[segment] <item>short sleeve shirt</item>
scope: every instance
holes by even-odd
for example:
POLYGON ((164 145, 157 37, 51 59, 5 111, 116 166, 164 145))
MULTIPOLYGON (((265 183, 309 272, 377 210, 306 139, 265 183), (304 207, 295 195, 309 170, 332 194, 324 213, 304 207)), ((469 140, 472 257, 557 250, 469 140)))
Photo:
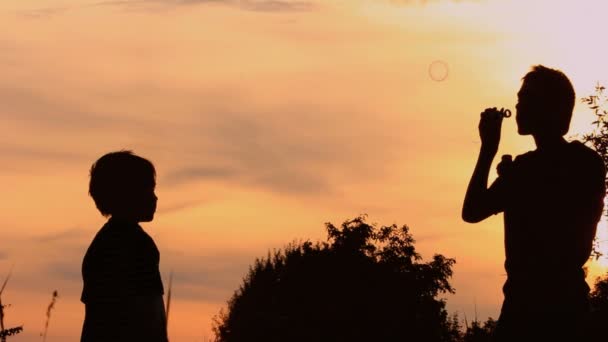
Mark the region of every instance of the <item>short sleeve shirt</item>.
POLYGON ((519 278, 527 282, 534 277, 540 278, 550 274, 554 276, 564 275, 564 279, 571 279, 573 274, 584 282, 582 267, 589 257, 598 222, 601 216, 603 201, 606 192, 605 183, 606 170, 602 159, 598 154, 578 141, 573 141, 550 151, 532 151, 516 157, 511 166, 490 187, 490 204, 494 213, 504 212, 506 268, 509 279, 516 284, 519 278))
POLYGON ((163 287, 159 270, 159 252, 152 238, 138 225, 134 223, 125 223, 110 219, 97 234, 87 251, 82 264, 83 288, 81 301, 86 304, 101 302, 114 302, 138 296, 163 295, 163 287))

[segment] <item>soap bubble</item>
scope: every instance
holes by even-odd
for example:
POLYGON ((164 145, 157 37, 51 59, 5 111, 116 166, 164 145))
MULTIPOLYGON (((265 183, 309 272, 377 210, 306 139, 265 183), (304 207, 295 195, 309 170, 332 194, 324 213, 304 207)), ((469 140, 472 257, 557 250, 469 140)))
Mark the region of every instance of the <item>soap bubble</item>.
POLYGON ((435 60, 430 64, 428 72, 429 72, 429 76, 435 81, 439 82, 444 80, 448 77, 449 71, 449 69, 447 63, 443 61, 439 60, 435 60))

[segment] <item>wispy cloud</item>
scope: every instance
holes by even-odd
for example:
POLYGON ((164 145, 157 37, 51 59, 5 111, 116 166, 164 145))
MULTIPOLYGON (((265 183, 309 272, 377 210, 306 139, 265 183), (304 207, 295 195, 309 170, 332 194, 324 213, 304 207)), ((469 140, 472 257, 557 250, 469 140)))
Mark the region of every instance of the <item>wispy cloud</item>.
MULTIPOLYGON (((205 138, 185 146, 184 155, 195 155, 199 158, 185 158, 172 166, 172 170, 167 173, 165 180, 168 184, 179 185, 202 181, 215 181, 232 183, 241 186, 251 186, 270 190, 278 193, 307 194, 329 193, 334 190, 330 180, 330 174, 338 169, 345 177, 366 172, 364 162, 354 166, 351 161, 360 153, 374 148, 377 142, 349 141, 348 134, 334 132, 334 128, 317 125, 312 121, 303 120, 313 109, 304 105, 300 108, 294 107, 289 114, 282 109, 263 112, 250 108, 250 113, 240 114, 227 110, 205 115, 199 123, 195 123, 188 129, 180 130, 182 135, 192 137, 198 135, 205 138), (300 127, 294 131, 292 126, 269 124, 278 118, 287 116, 299 120, 300 127), (315 131, 319 134, 312 141, 305 131, 315 131), (212 146, 207 145, 205 140, 214 141, 212 146)), ((366 134, 344 122, 342 126, 355 136, 366 134)), ((314 117, 333 117, 332 112, 315 112, 314 117)), ((369 159, 383 158, 388 150, 369 159)), ((388 137, 377 137, 383 140, 388 137)), ((374 134, 370 131, 365 133, 374 134)))
POLYGON ((160 206, 157 208, 157 212, 160 213, 164 214, 171 213, 190 208, 200 205, 206 202, 205 200, 192 200, 188 201, 185 201, 166 204, 165 206, 164 202, 161 202, 160 206))
POLYGON ((21 16, 33 19, 46 19, 66 12, 73 7, 61 6, 59 7, 49 7, 26 10, 18 12, 21 16))
POLYGON ((287 166, 281 166, 275 167, 271 164, 265 166, 261 165, 257 165, 245 161, 231 168, 219 169, 221 168, 214 168, 196 167, 181 169, 169 174, 165 179, 168 185, 179 185, 202 181, 220 181, 247 186, 259 187, 281 193, 296 193, 300 194, 326 192, 331 190, 330 184, 324 180, 324 176, 310 171, 287 166))
POLYGON ((53 151, 42 148, 37 148, 30 146, 12 146, 2 145, 0 148, 0 153, 5 157, 9 157, 21 159, 49 160, 58 160, 65 161, 78 160, 79 156, 72 154, 68 152, 58 151, 53 151))
POLYGON ((450 2, 451 3, 480 3, 485 1, 487 0, 389 0, 391 3, 401 5, 428 5, 433 4, 450 2))
POLYGON ((179 6, 187 6, 207 4, 224 4, 240 8, 245 10, 274 12, 293 11, 305 11, 314 9, 314 4, 309 1, 272 0, 110 0, 98 2, 92 5, 101 6, 123 6, 136 7, 152 5, 159 5, 172 7, 179 6))
POLYGON ((254 263, 256 256, 245 253, 235 253, 225 252, 220 254, 200 256, 173 252, 169 251, 163 255, 164 264, 171 268, 174 275, 174 293, 181 299, 199 300, 217 302, 224 302, 238 287, 245 276, 250 265, 254 263))
POLYGON ((126 10, 169 10, 175 8, 200 5, 224 5, 233 7, 248 11, 267 12, 297 12, 314 10, 317 6, 314 2, 302 0, 201 0, 106 0, 78 6, 71 6, 36 8, 29 10, 20 11, 19 14, 25 17, 39 19, 50 18, 74 9, 84 9, 94 7, 115 7, 122 8, 126 10))
POLYGON ((267 1, 238 1, 238 5, 245 9, 256 11, 274 12, 297 11, 309 11, 314 9, 316 5, 312 2, 308 1, 287 1, 269 0, 267 1))
POLYGON ((111 128, 113 126, 118 126, 128 124, 136 124, 133 119, 125 116, 118 116, 110 117, 105 113, 100 113, 93 110, 65 100, 59 100, 49 93, 48 89, 52 88, 51 84, 32 86, 28 85, 23 87, 9 85, 4 82, 0 81, 0 103, 2 103, 3 111, 9 115, 4 117, 7 119, 17 120, 22 123, 28 123, 32 125, 43 125, 56 128, 63 127, 73 130, 85 128, 92 126, 111 128), (46 87, 46 91, 39 90, 46 87))
POLYGON ((236 176, 234 169, 229 167, 205 166, 185 168, 171 172, 165 177, 165 181, 169 184, 179 184, 188 182, 192 180, 201 179, 212 179, 210 180, 218 179, 220 180, 230 178, 236 176))
POLYGON ((82 240, 86 237, 89 237, 89 234, 87 234, 87 230, 79 228, 71 228, 56 232, 54 232, 34 237, 33 240, 37 242, 48 243, 61 243, 67 240, 74 240, 72 239, 82 240))
MULTIPOLYGON (((398 149, 392 142, 398 133, 384 130, 384 124, 372 123, 365 125, 344 118, 372 118, 371 114, 352 108, 320 108, 300 101, 271 108, 257 108, 245 100, 237 90, 227 90, 229 94, 220 95, 202 90, 192 92, 168 88, 116 88, 116 92, 128 97, 131 92, 145 93, 148 103, 166 107, 165 99, 190 107, 191 112, 174 113, 169 121, 156 120, 147 113, 129 114, 94 105, 87 109, 66 99, 58 100, 53 98, 53 93, 24 89, 12 89, 0 85, 0 100, 13 115, 5 122, 16 122, 22 128, 28 127, 34 135, 39 124, 48 127, 44 140, 36 139, 36 144, 27 142, 11 143, 11 139, 18 139, 8 134, 0 148, 0 152, 14 160, 18 160, 78 162, 85 168, 93 161, 100 146, 112 146, 111 148, 136 148, 142 145, 132 144, 139 139, 168 155, 163 157, 148 156, 159 165, 159 184, 180 186, 202 181, 224 182, 239 186, 260 188, 274 192, 300 195, 330 193, 337 189, 333 178, 338 173, 343 178, 382 177, 383 169, 375 169, 374 165, 386 163, 398 149)), ((100 103, 109 99, 104 93, 100 103)))

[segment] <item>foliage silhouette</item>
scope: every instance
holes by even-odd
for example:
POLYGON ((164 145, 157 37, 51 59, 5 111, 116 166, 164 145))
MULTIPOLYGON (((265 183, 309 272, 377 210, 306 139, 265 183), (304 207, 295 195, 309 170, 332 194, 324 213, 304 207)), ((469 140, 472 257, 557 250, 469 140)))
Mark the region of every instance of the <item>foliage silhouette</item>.
POLYGON ((328 242, 307 242, 295 243, 255 261, 243 283, 228 302, 228 312, 222 311, 214 320, 214 330, 218 342, 263 341, 379 341, 453 341, 455 336, 459 336, 458 325, 448 319, 444 300, 437 298, 439 294, 455 292, 449 282, 455 260, 436 254, 430 262, 423 262, 415 249, 414 240, 407 226, 390 225, 379 228, 366 222, 365 215, 346 221, 339 227, 326 223, 328 242))
MULTIPOLYGON (((595 93, 581 99, 593 112, 597 119, 592 123, 595 127, 591 133, 584 134, 581 140, 586 144, 592 147, 602 158, 605 164, 608 165, 608 110, 606 110, 606 106, 608 103, 608 96, 605 92, 606 88, 598 83, 595 88, 595 93)), ((599 241, 595 240, 592 257, 593 257, 597 260, 603 255, 599 248, 599 241)), ((608 177, 606 183, 608 188, 608 177)))
POLYGON ((590 294, 591 316, 592 320, 591 324, 593 336, 597 339, 601 336, 605 336, 605 324, 608 320, 608 274, 597 279, 595 283, 594 289, 590 294))
POLYGON ((603 92, 607 89, 598 83, 595 88, 595 94, 582 98, 582 101, 587 104, 590 109, 594 112, 596 119, 592 124, 595 125, 595 130, 592 132, 584 135, 582 141, 591 145, 600 155, 606 164, 608 164, 608 111, 604 108, 608 102, 608 96, 603 92))
POLYGON ((490 317, 482 324, 476 320, 472 322, 470 327, 467 328, 462 340, 464 342, 493 342, 493 335, 497 325, 497 321, 490 317))

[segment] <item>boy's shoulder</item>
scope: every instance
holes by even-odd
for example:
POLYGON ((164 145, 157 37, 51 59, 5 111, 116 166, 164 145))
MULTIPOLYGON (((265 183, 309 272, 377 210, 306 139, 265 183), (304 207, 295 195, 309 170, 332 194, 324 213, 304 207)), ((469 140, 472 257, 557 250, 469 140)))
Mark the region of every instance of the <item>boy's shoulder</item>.
POLYGON ((81 300, 85 303, 104 301, 121 300, 142 295, 162 295, 164 291, 159 271, 160 254, 151 237, 136 223, 126 224, 109 220, 97 233, 85 255, 82 264, 83 289, 81 300))
POLYGON ((156 246, 152 238, 136 223, 130 223, 118 222, 111 219, 96 233, 88 249, 87 255, 102 254, 108 254, 121 253, 145 249, 157 250, 156 246))

